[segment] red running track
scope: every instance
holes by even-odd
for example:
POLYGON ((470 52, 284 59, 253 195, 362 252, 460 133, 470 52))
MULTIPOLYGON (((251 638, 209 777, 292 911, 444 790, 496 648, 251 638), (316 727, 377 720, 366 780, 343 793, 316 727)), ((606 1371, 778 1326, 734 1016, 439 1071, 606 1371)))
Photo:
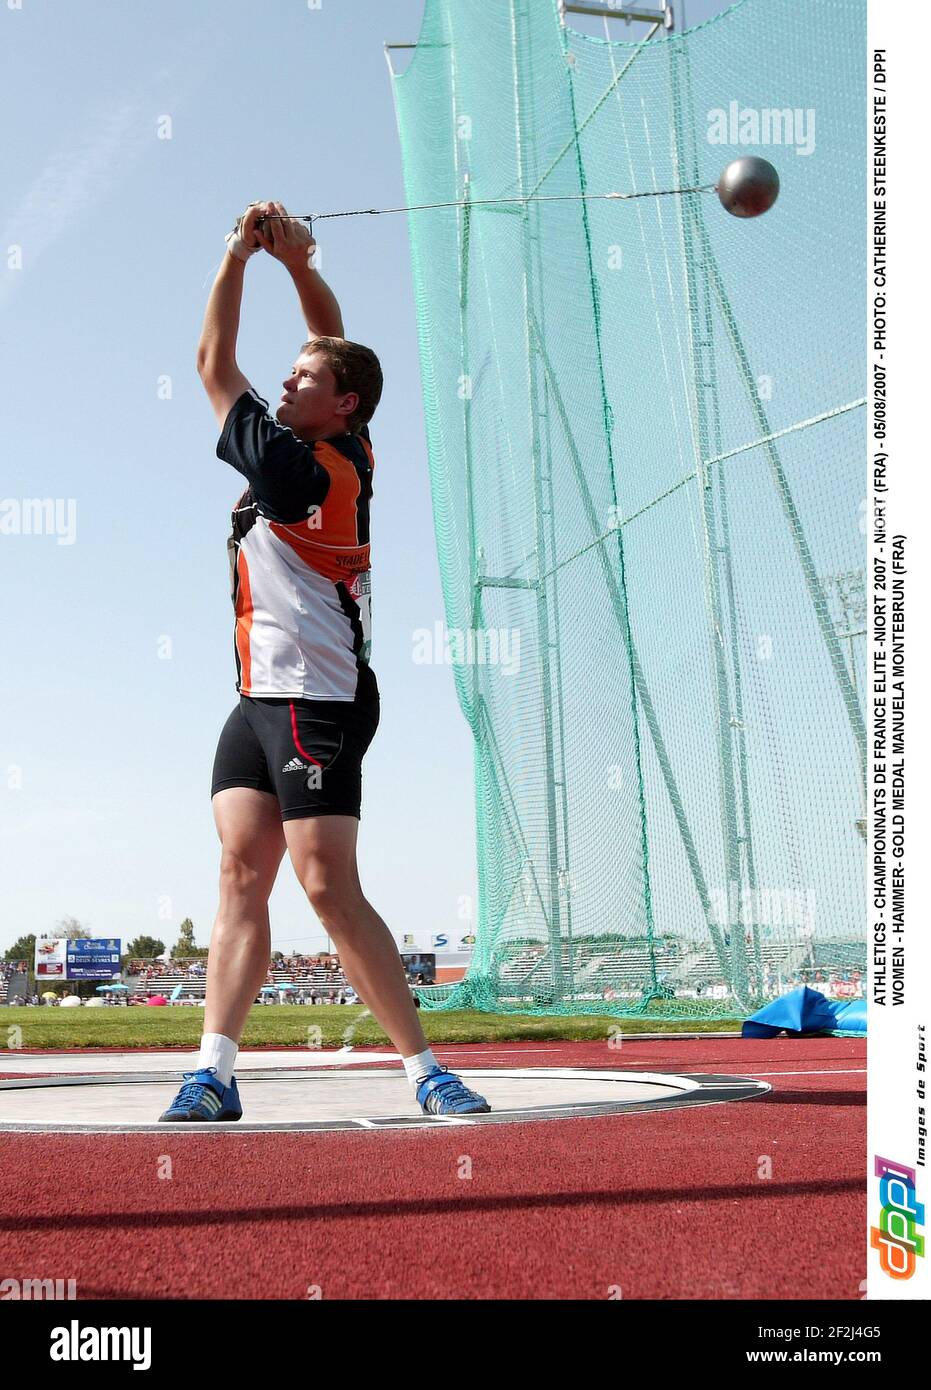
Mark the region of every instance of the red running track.
POLYGON ((604 1299, 619 1288, 622 1298, 859 1300, 866 1271, 865 1040, 625 1040, 619 1052, 600 1044, 546 1042, 435 1048, 440 1059, 454 1066, 565 1066, 740 1074, 767 1080, 774 1091, 760 1100, 590 1119, 408 1131, 194 1135, 0 1135, 0 1272, 5 1278, 76 1278, 78 1298, 306 1298, 313 1285, 324 1299, 435 1298, 604 1299), (461 1177, 463 1156, 471 1159, 471 1180, 461 1177), (172 1178, 158 1177, 170 1155, 172 1178))

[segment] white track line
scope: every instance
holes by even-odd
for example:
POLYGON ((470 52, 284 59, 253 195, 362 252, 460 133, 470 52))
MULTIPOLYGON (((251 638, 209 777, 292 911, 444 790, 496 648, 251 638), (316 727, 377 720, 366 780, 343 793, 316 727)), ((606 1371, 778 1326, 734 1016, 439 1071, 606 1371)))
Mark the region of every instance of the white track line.
MULTIPOLYGON (((536 1052, 549 1052, 555 1050, 564 1050, 564 1045, 556 1043, 555 1047, 536 1047, 505 1049, 490 1048, 480 1055, 501 1055, 513 1053, 536 1052)), ((440 1044, 435 1044, 435 1051, 467 1053, 471 1055, 476 1044, 473 1044, 457 1047, 440 1044)), ((477 1046, 486 1046, 481 1043, 477 1046)))

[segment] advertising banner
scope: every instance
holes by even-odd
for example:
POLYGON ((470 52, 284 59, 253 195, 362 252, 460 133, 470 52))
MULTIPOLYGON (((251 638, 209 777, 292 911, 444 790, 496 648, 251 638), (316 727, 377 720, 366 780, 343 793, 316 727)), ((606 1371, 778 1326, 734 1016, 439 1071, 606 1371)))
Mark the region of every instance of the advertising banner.
POLYGON ((117 939, 57 939, 37 939, 35 949, 35 973, 37 981, 60 980, 107 980, 118 978, 120 974, 120 953, 121 941, 117 939))
POLYGON ((61 939, 37 939, 35 945, 35 974, 37 980, 66 979, 66 957, 67 939, 61 939))

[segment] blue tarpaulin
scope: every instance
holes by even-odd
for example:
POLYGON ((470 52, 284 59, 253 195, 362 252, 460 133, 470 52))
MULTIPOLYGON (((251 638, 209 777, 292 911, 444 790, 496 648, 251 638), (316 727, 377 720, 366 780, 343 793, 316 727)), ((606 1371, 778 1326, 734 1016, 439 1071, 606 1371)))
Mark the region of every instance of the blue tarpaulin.
POLYGON ((797 1036, 826 1033, 836 1036, 866 1036, 866 999, 830 1000, 818 991, 807 986, 803 986, 773 1001, 744 1022, 741 1034, 745 1037, 768 1038, 784 1032, 797 1036))

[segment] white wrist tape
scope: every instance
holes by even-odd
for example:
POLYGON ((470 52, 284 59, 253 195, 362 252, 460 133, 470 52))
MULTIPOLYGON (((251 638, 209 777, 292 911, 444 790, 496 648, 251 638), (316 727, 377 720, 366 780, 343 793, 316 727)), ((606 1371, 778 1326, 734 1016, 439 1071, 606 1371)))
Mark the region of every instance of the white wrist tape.
POLYGON ((240 234, 237 226, 234 230, 228 233, 225 238, 227 248, 232 255, 244 262, 263 248, 257 246, 251 247, 246 244, 240 234))

